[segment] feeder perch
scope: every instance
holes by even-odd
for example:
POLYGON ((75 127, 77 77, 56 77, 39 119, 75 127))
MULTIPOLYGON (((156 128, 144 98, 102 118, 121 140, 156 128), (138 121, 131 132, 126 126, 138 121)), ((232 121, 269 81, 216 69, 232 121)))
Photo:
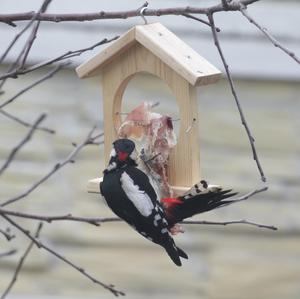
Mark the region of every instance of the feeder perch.
MULTIPOLYGON (((102 82, 104 113, 104 139, 105 163, 108 163, 112 143, 117 137, 116 128, 120 128, 121 120, 120 112, 123 94, 130 80, 138 73, 144 72, 157 76, 168 85, 176 99, 179 110, 181 122, 177 144, 171 153, 168 168, 169 182, 174 192, 178 194, 194 184, 200 180, 200 162, 199 121, 196 94, 196 86, 214 83, 221 77, 221 72, 160 23, 151 24, 135 26, 99 53, 79 66, 76 70, 79 77, 84 78, 102 75, 102 82)), ((100 177, 89 181, 88 186, 88 192, 99 193, 99 187, 100 177)))

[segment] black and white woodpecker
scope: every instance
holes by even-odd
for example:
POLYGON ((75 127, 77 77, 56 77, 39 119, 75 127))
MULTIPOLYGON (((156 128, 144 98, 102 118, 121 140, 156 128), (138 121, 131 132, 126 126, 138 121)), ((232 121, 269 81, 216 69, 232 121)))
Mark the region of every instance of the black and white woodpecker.
POLYGON ((111 152, 109 164, 104 171, 103 181, 100 185, 100 189, 101 193, 111 210, 119 217, 124 220, 139 233, 149 240, 165 248, 166 252, 177 266, 181 266, 181 262, 180 257, 187 259, 188 257, 184 251, 177 247, 170 233, 170 229, 178 222, 199 213, 214 209, 214 208, 232 203, 234 201, 225 201, 223 200, 237 193, 228 193, 232 190, 227 190, 223 191, 220 187, 209 188, 205 181, 201 181, 201 186, 197 184, 192 187, 191 191, 180 197, 159 199, 147 175, 137 167, 137 154, 134 142, 128 139, 118 139, 113 144, 113 148, 111 152))

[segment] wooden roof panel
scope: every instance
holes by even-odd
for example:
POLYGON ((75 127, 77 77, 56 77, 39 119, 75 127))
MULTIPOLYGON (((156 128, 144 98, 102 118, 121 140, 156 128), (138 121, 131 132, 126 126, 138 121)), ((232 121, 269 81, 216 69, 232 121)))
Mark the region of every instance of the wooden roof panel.
POLYGON ((160 23, 152 23, 154 24, 142 25, 138 25, 131 29, 101 52, 93 57, 89 60, 81 65, 76 69, 78 76, 82 78, 93 76, 101 72, 101 68, 108 63, 117 55, 119 55, 130 47, 136 42, 141 44, 159 58, 176 72, 186 79, 192 85, 208 84, 216 82, 219 79, 221 72, 195 51, 176 36, 160 23))

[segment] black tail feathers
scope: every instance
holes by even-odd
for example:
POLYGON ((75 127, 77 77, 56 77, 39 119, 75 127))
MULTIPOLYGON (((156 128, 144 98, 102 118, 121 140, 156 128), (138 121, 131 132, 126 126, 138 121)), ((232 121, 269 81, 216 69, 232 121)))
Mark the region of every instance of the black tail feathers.
POLYGON ((188 259, 188 255, 181 249, 178 247, 177 248, 177 249, 179 256, 183 258, 188 259))
POLYGON ((165 249, 168 254, 172 260, 177 266, 181 266, 182 264, 180 258, 181 257, 187 259, 188 259, 188 255, 181 249, 177 247, 176 246, 174 242, 175 241, 171 242, 166 246, 165 245, 165 249))
POLYGON ((176 223, 193 216, 193 215, 205 212, 221 207, 228 205, 234 202, 234 200, 224 200, 230 197, 234 196, 238 193, 230 191, 233 189, 225 190, 220 189, 220 190, 215 191, 201 192, 196 195, 189 197, 184 196, 179 199, 183 202, 175 206, 172 211, 172 222, 176 223))

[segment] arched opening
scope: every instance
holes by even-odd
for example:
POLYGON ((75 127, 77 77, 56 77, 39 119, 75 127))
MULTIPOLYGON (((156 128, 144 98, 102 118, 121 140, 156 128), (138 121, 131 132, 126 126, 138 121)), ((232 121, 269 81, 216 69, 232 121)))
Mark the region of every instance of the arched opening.
POLYGON ((120 111, 114 112, 118 115, 116 124, 116 128, 119 126, 120 122, 123 122, 129 112, 131 111, 143 102, 152 102, 155 106, 152 111, 164 115, 169 115, 172 119, 175 133, 178 139, 180 124, 180 111, 176 99, 168 85, 158 77, 152 74, 145 72, 139 72, 129 77, 125 85, 119 87, 124 90, 118 92, 124 93, 121 96, 121 103, 116 107, 120 107, 120 111))
MULTIPOLYGON (((170 117, 173 125, 173 130, 176 136, 173 141, 177 142, 179 133, 180 122, 179 109, 176 99, 168 85, 160 78, 152 74, 145 72, 138 72, 130 77, 123 93, 120 106, 119 119, 118 124, 123 123, 126 118, 131 111, 142 104, 143 102, 152 103, 153 105, 151 112, 170 117)), ((145 138, 138 140, 134 140, 139 151, 144 147, 145 138)))

